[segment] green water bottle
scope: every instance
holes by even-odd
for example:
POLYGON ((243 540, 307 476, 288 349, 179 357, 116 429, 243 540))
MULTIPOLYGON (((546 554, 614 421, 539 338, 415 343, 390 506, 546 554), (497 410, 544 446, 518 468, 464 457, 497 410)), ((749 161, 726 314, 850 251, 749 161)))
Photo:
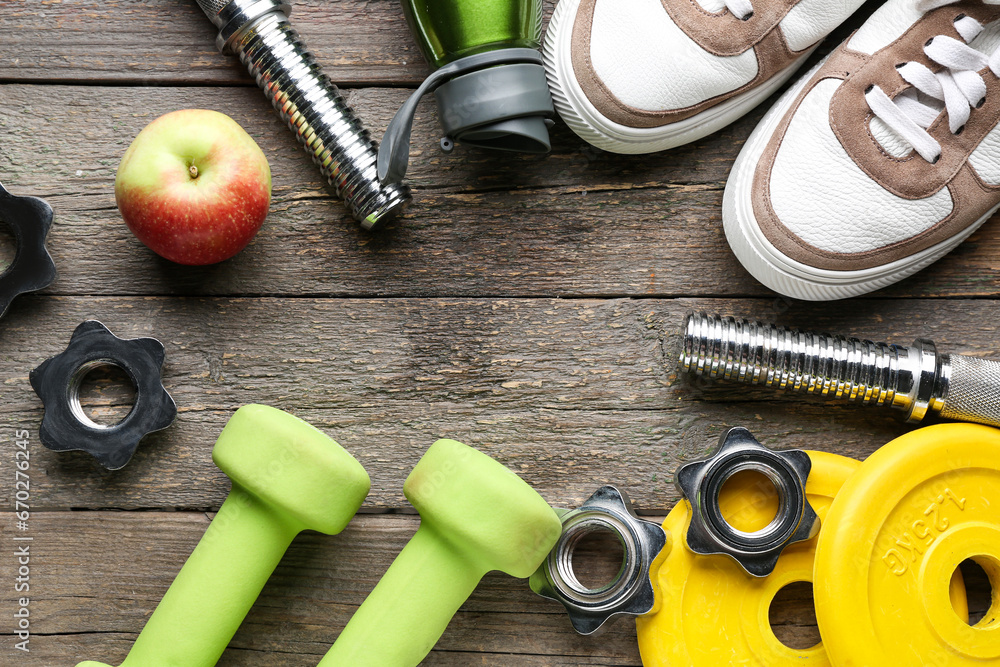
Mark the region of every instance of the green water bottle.
POLYGON ((401 0, 405 15, 425 57, 435 70, 399 110, 388 127, 378 155, 378 175, 383 182, 402 178, 408 162, 410 132, 417 103, 428 92, 434 91, 445 136, 440 143, 449 152, 455 142, 486 148, 531 153, 546 153, 550 148, 548 129, 553 123, 554 110, 546 81, 540 53, 542 6, 541 0, 401 0))

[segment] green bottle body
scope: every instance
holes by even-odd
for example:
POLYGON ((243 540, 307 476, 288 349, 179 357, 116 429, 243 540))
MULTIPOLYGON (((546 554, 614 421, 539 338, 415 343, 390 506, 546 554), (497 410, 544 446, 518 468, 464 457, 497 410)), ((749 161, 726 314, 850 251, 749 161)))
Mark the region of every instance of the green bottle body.
POLYGON ((504 48, 525 48, 536 49, 540 47, 542 17, 542 0, 401 0, 407 20, 425 58, 435 69, 466 56, 504 48))

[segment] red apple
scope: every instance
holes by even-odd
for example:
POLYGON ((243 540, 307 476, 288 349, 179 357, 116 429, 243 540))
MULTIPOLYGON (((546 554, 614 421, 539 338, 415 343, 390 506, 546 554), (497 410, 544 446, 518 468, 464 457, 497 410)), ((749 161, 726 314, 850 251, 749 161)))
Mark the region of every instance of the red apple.
POLYGON ((143 129, 128 148, 119 165, 115 182, 115 192, 118 208, 128 227, 142 243, 164 258, 181 264, 200 265, 216 263, 233 256, 247 245, 260 228, 267 214, 270 202, 271 178, 268 162, 260 148, 239 124, 224 114, 209 110, 189 109, 171 112, 153 121, 143 129))

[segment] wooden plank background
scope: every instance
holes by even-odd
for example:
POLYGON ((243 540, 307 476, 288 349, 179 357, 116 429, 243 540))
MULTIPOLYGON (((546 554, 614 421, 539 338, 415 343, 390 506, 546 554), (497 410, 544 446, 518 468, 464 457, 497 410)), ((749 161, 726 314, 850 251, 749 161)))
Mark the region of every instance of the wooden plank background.
MULTIPOLYGON (((419 106, 409 178, 415 199, 405 218, 379 234, 366 234, 352 221, 237 61, 214 50, 214 30, 192 0, 0 0, 0 180, 14 193, 45 197, 57 215, 49 243, 60 277, 44 292, 17 300, 0 326, 0 508, 13 507, 14 431, 32 433, 32 651, 9 664, 53 667, 87 659, 119 663, 228 491, 228 480, 209 460, 212 442, 236 406, 254 401, 278 406, 312 422, 356 454, 374 482, 362 513, 340 537, 305 534, 295 540, 220 665, 314 665, 418 524, 402 494, 402 481, 428 445, 446 435, 476 446, 523 475, 552 505, 573 507, 604 482, 626 489, 641 513, 662 517, 678 499, 671 477, 678 463, 704 454, 728 426, 746 424, 769 446, 814 448, 862 458, 909 428, 891 413, 705 383, 679 375, 676 362, 682 316, 696 309, 906 343, 918 336, 932 337, 944 350, 998 356, 1000 234, 992 221, 934 267, 889 289, 843 304, 810 304, 779 298, 752 279, 731 255, 721 230, 720 201, 730 165, 766 105, 720 133, 688 147, 649 156, 617 156, 594 150, 558 123, 550 156, 503 156, 459 147, 449 156, 437 150, 440 131, 431 100, 419 106), (258 142, 270 160, 274 181, 272 211, 256 240, 239 257, 209 268, 178 267, 151 255, 125 228, 115 207, 112 184, 119 158, 139 130, 162 113, 192 106, 231 114, 258 142), (83 453, 54 454, 36 440, 43 408, 28 384, 28 371, 64 348, 75 325, 96 318, 122 336, 155 336, 166 345, 165 384, 180 408, 175 425, 144 440, 131 464, 107 473, 83 453)), ((558 606, 533 596, 524 583, 492 573, 463 607, 425 665, 640 665, 633 623, 620 621, 599 638, 579 638, 558 606)), ((376 136, 428 71, 408 32, 397 0, 297 0, 292 22, 376 136)), ((0 557, 0 663, 12 656, 14 558, 0 557)), ((791 638, 813 637, 808 598, 791 596, 775 616, 776 630, 791 638)), ((88 389, 91 406, 106 417, 127 411, 128 393, 107 378, 88 389)), ((14 520, 8 511, 0 524, 4 555, 10 551, 14 520)), ((860 22, 857 16, 830 41, 834 44, 860 22)))

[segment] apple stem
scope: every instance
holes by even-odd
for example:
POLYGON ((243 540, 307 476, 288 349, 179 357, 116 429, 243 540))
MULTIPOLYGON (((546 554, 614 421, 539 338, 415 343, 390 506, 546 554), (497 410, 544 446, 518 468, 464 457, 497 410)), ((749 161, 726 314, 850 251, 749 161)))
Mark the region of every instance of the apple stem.
POLYGON ((189 168, 189 172, 192 178, 197 178, 199 174, 198 167, 197 169, 196 165, 192 164, 189 168))

